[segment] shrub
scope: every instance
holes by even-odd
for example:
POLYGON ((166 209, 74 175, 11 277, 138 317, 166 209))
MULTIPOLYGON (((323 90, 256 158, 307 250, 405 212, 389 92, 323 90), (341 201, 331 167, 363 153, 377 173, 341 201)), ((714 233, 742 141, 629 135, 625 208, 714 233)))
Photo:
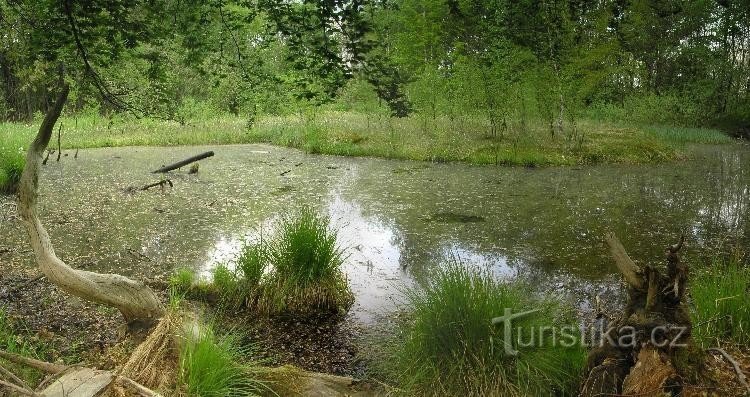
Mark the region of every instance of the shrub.
POLYGON ((743 345, 750 344, 750 306, 746 303, 750 301, 750 269, 740 264, 738 260, 734 259, 724 262, 717 260, 708 269, 704 269, 692 280, 692 284, 689 289, 693 305, 693 319, 694 329, 693 333, 697 340, 706 345, 724 342, 732 342, 743 345))
POLYGON ((257 363, 241 363, 239 359, 252 355, 250 351, 240 348, 231 336, 216 336, 211 327, 206 326, 200 330, 199 334, 187 338, 180 348, 180 382, 187 390, 189 395, 202 397, 247 396, 254 396, 263 393, 267 394, 269 390, 258 378, 260 367, 257 363))
MULTIPOLYGON (((512 325, 527 330, 554 325, 573 325, 570 314, 550 301, 531 301, 524 285, 498 282, 485 275, 473 273, 459 264, 453 264, 438 272, 424 288, 407 291, 408 320, 398 326, 402 337, 386 345, 386 353, 376 367, 391 379, 396 379, 399 387, 408 395, 576 395, 578 383, 576 379, 584 364, 585 350, 579 345, 571 347, 554 347, 549 343, 540 343, 533 347, 514 347, 521 352, 515 356, 505 354, 503 325, 492 325, 491 319, 504 314, 505 308, 513 308, 515 313, 537 307, 541 312, 514 319, 512 325)), ((530 336, 524 334, 515 336, 528 340, 530 336)), ((546 333, 543 340, 547 341, 549 337, 546 333)), ((506 341, 515 345, 518 341, 506 341)))

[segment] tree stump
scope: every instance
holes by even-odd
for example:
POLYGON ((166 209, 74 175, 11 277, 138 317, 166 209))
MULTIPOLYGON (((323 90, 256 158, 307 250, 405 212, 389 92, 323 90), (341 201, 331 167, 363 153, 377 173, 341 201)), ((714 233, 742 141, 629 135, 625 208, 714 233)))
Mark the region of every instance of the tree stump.
POLYGON ((691 321, 685 300, 689 268, 680 259, 679 252, 683 245, 684 236, 678 244, 667 247, 665 253, 667 265, 665 275, 652 265, 641 267, 633 262, 618 239, 612 234, 608 234, 606 240, 618 269, 627 283, 628 300, 622 315, 603 332, 600 344, 592 349, 589 355, 587 365, 588 376, 581 389, 581 396, 626 395, 672 396, 681 393, 682 374, 695 369, 687 368, 702 360, 691 360, 687 357, 696 351, 691 342, 691 321))

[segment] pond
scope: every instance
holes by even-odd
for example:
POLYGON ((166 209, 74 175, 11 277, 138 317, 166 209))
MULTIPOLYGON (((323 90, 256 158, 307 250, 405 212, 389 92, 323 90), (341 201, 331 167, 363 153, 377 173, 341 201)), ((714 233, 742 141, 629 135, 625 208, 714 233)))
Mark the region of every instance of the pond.
MULTIPOLYGON (((43 168, 40 213, 53 238, 58 255, 76 267, 140 277, 165 279, 175 268, 190 266, 206 276, 215 265, 232 259, 243 242, 271 232, 279 217, 307 204, 330 216, 347 254, 345 269, 357 299, 352 315, 365 324, 395 309, 404 287, 421 281, 451 259, 490 272, 499 277, 524 278, 543 291, 558 292, 584 306, 596 294, 619 289, 618 279, 602 239, 605 231, 615 231, 635 260, 661 261, 664 247, 687 233, 687 262, 699 260, 704 253, 750 242, 750 150, 744 146, 695 147, 692 160, 658 165, 622 165, 533 169, 493 167, 309 155, 295 150, 262 145, 114 148, 81 150, 76 160, 71 152, 58 163, 52 160, 43 168), (151 170, 207 150, 215 150, 216 156, 200 163, 200 172, 189 176, 186 169, 168 175, 175 187, 134 192, 128 190, 160 180, 151 170)), ((1 265, 32 266, 31 254, 10 197, 0 198, 0 247, 16 247, 15 254, 0 255, 1 265)))

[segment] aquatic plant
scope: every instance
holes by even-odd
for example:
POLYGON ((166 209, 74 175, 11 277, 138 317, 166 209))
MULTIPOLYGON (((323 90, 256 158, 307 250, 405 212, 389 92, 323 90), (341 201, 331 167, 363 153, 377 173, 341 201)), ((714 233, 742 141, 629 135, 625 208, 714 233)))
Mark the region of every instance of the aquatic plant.
POLYGON ((270 393, 270 389, 260 380, 260 365, 254 362, 242 363, 242 358, 252 356, 252 350, 245 348, 241 348, 234 338, 229 335, 218 336, 210 326, 203 326, 197 335, 189 336, 180 348, 179 357, 179 380, 189 395, 202 397, 251 396, 270 393))
POLYGON ((542 326, 575 326, 570 311, 548 300, 531 300, 524 284, 499 282, 484 274, 471 272, 459 263, 452 263, 435 274, 424 288, 417 288, 407 291, 407 320, 400 324, 397 334, 402 336, 386 342, 385 352, 375 365, 376 369, 389 379, 397 380, 397 386, 407 395, 576 395, 578 383, 577 379, 584 366, 585 350, 579 345, 567 346, 553 345, 548 334, 541 331, 542 326), (535 309, 540 311, 513 320, 513 327, 526 332, 517 339, 530 340, 537 339, 533 346, 517 347, 518 340, 504 341, 504 326, 492 324, 491 319, 504 315, 506 307, 516 312, 535 309), (506 341, 520 351, 517 355, 508 354, 505 348, 506 341), (532 333, 535 329, 541 332, 537 335, 532 333))
POLYGON ((346 311, 354 300, 346 279, 341 269, 343 262, 343 253, 337 246, 337 234, 330 230, 330 221, 328 217, 320 217, 311 209, 305 206, 298 214, 284 218, 280 223, 278 231, 268 246, 268 259, 272 265, 272 271, 265 283, 258 307, 263 311, 274 312, 307 312, 321 310, 346 311))
POLYGON ((709 268, 697 270, 697 275, 693 278, 689 289, 692 300, 693 308, 692 312, 694 325, 693 336, 705 346, 719 343, 732 342, 742 345, 750 344, 750 307, 747 303, 750 299, 750 269, 742 265, 738 259, 734 258, 726 261, 715 259, 709 268))

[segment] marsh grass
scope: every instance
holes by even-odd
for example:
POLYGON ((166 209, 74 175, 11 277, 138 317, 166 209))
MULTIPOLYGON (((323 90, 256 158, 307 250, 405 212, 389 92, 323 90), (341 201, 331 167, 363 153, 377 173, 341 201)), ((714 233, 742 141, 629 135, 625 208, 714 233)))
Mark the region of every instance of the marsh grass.
MULTIPOLYGON (((22 333, 16 332, 5 312, 0 308, 0 349, 4 350, 8 352, 34 358, 41 358, 43 351, 43 346, 34 345, 28 341, 28 338, 21 336, 22 333)), ((43 373, 28 367, 19 365, 0 359, 0 364, 11 371, 28 384, 35 385, 42 379, 43 373)))
POLYGON ((10 193, 14 191, 23 170, 25 162, 25 153, 24 149, 28 143, 24 144, 17 136, 4 133, 0 131, 0 158, 0 193, 10 193))
POLYGON ((309 207, 304 207, 299 211, 282 219, 275 234, 259 241, 246 243, 233 263, 217 265, 212 271, 212 281, 208 283, 197 281, 193 272, 187 269, 178 269, 170 279, 171 287, 189 296, 215 301, 225 308, 234 310, 248 308, 263 314, 300 314, 345 313, 353 302, 354 298, 342 269, 344 254, 337 244, 337 233, 330 228, 329 217, 320 216, 309 207))
POLYGON ((485 275, 471 272, 462 265, 454 263, 439 271, 424 288, 410 290, 407 294, 408 319, 400 325, 397 334, 402 336, 387 343, 383 357, 376 364, 376 371, 389 379, 396 379, 398 388, 408 395, 576 395, 579 374, 584 365, 585 351, 582 347, 552 347, 549 343, 541 347, 522 347, 518 356, 511 356, 504 353, 503 327, 491 325, 491 319, 504 314, 504 308, 513 308, 515 312, 538 308, 541 312, 514 320, 513 327, 528 329, 532 327, 574 324, 571 312, 550 301, 530 299, 524 285, 498 282, 485 275))
POLYGON ((250 348, 242 348, 231 335, 218 336, 210 326, 205 326, 196 335, 188 337, 185 342, 181 345, 179 357, 179 380, 190 396, 211 397, 269 395, 270 390, 261 379, 261 367, 259 363, 249 362, 242 362, 247 357, 252 357, 252 352, 250 348))
POLYGON ((653 126, 646 128, 647 132, 662 141, 677 144, 726 144, 734 141, 725 133, 716 129, 700 128, 679 127, 671 126, 653 126))
POLYGON ((330 229, 329 217, 317 215, 314 210, 304 206, 298 213, 284 218, 280 223, 274 238, 268 244, 267 257, 272 269, 263 287, 263 292, 258 303, 259 309, 269 313, 292 312, 303 313, 319 311, 346 312, 353 302, 353 296, 341 267, 344 259, 343 253, 337 246, 337 233, 330 229))
MULTIPOLYGON (((414 116, 398 120, 379 114, 319 109, 313 117, 301 117, 297 115, 261 117, 248 130, 246 118, 217 114, 201 114, 185 123, 134 118, 122 114, 108 117, 87 113, 62 118, 62 149, 131 146, 165 146, 219 144, 266 143, 297 148, 310 153, 352 156, 366 156, 439 162, 456 161, 478 164, 513 165, 532 167, 540 166, 608 163, 646 163, 659 162, 680 158, 684 143, 728 143, 732 140, 718 130, 696 128, 631 126, 599 120, 579 120, 574 128, 570 125, 562 135, 551 136, 547 125, 539 120, 509 120, 506 129, 492 136, 487 120, 467 116, 458 118, 414 116)), ((11 185, 23 167, 23 153, 17 153, 30 144, 39 124, 0 123, 0 187, 11 185)))
POLYGON ((690 291, 693 308, 694 337, 705 346, 729 342, 744 346, 750 344, 750 287, 750 270, 736 259, 725 261, 716 260, 709 268, 703 269, 691 280, 690 291))

